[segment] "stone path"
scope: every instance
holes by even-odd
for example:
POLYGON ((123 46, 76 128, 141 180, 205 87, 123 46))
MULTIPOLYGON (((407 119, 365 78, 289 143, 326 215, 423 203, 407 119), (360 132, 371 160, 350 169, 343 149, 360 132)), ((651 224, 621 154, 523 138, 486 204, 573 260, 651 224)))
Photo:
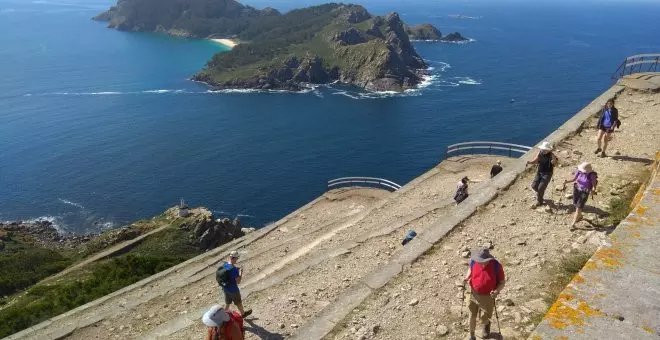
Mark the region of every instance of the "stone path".
POLYGON ((617 102, 623 123, 621 130, 617 131, 609 149, 612 158, 597 158, 593 153, 595 146, 595 121, 590 122, 586 130, 558 145, 558 155, 562 165, 554 175, 555 181, 549 188, 545 198, 555 201, 552 210, 528 208, 534 202, 533 193, 528 187, 534 175, 530 169, 506 191, 452 232, 410 267, 381 289, 375 292, 338 326, 328 339, 435 339, 442 334, 449 339, 463 339, 467 336, 465 320, 459 318, 461 310, 460 281, 466 270, 467 260, 462 257, 463 250, 484 244, 493 244, 493 254, 502 261, 507 274, 507 286, 498 301, 510 300, 512 306, 498 305, 503 338, 523 338, 535 328, 532 319, 536 313, 543 313, 547 307, 542 299, 548 283, 546 269, 561 258, 579 252, 592 253, 603 239, 603 234, 611 232, 613 227, 604 224, 609 200, 619 194, 623 188, 640 184, 632 175, 647 171, 656 151, 660 149, 660 94, 648 94, 625 91, 619 97, 617 102), (570 231, 570 200, 557 190, 559 180, 569 178, 576 165, 585 160, 591 162, 600 177, 599 194, 594 201, 589 200, 585 221, 579 222, 577 231, 570 231))
POLYGON ((656 155, 655 172, 639 203, 629 216, 622 222, 570 283, 561 293, 532 335, 531 339, 555 339, 563 337, 573 339, 657 339, 660 334, 660 276, 660 262, 651 260, 657 252, 657 241, 660 237, 660 177, 657 173, 660 169, 660 150, 656 155))

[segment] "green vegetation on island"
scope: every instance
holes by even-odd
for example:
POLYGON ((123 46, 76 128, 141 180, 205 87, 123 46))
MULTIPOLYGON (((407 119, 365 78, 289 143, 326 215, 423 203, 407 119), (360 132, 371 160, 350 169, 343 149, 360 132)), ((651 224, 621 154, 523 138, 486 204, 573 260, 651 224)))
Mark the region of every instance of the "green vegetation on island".
MULTIPOLYGON (((241 4, 233 0, 120 0, 116 6, 94 18, 109 22, 109 27, 131 31, 147 31, 164 32, 179 36, 205 38, 226 38, 237 39, 242 42, 230 51, 216 54, 193 79, 207 83, 217 89, 236 88, 301 90, 308 84, 323 84, 337 81, 358 86, 371 91, 401 91, 415 87, 422 81, 427 65, 412 45, 404 24, 395 12, 385 16, 373 16, 360 5, 330 3, 301 9, 296 9, 283 14, 271 8, 260 10, 241 4)), ((440 33, 434 26, 424 24, 419 30, 408 28, 408 32, 422 32, 433 38, 424 40, 441 40, 440 33)))
POLYGON ((179 214, 179 208, 175 207, 152 219, 139 221, 125 227, 109 231, 95 237, 79 236, 60 236, 48 222, 0 224, 0 339, 130 285, 243 235, 242 229, 238 221, 229 219, 215 220, 211 212, 203 208, 191 209, 185 214, 179 214), (115 252, 109 248, 152 232, 142 240, 115 252), (101 252, 109 252, 95 261, 82 262, 101 252), (85 264, 78 267, 70 267, 77 263, 85 264), (58 276, 52 276, 67 269, 58 276))

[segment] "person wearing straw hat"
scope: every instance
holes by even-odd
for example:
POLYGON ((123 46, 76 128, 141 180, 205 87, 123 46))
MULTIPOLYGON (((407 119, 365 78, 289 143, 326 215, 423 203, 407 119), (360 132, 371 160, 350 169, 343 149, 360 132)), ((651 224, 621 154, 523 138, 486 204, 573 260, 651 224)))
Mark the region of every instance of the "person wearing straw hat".
POLYGON ((531 187, 536 193, 537 202, 532 205, 532 209, 544 204, 544 194, 552 178, 554 166, 558 163, 558 159, 553 152, 553 147, 551 143, 547 141, 543 141, 539 147, 540 151, 532 161, 527 161, 527 164, 538 164, 537 173, 531 185, 531 187))
POLYGON ((490 333, 490 322, 495 306, 495 299, 505 285, 505 276, 501 265, 489 252, 489 248, 479 248, 472 251, 470 265, 464 281, 469 284, 470 290, 468 307, 470 312, 469 330, 470 336, 470 340, 476 340, 475 335, 476 323, 479 311, 482 312, 480 319, 483 326, 482 333, 482 338, 487 337, 490 333))
POLYGON ((597 141, 598 146, 594 153, 599 155, 600 158, 606 157, 606 151, 607 147, 615 128, 619 128, 621 124, 618 114, 618 109, 614 105, 614 99, 609 99, 601 113, 597 125, 598 132, 597 141))
POLYGON ((231 314, 226 311, 219 305, 214 305, 202 316, 202 321, 207 328, 206 340, 244 340, 243 332, 241 329, 240 321, 237 321, 231 314))
POLYGON ((598 182, 598 177, 597 173, 593 171, 591 164, 587 162, 584 162, 577 166, 577 170, 573 178, 565 181, 564 185, 573 181, 573 204, 575 207, 575 212, 573 220, 570 226, 571 230, 581 218, 583 209, 590 194, 595 195, 598 182))

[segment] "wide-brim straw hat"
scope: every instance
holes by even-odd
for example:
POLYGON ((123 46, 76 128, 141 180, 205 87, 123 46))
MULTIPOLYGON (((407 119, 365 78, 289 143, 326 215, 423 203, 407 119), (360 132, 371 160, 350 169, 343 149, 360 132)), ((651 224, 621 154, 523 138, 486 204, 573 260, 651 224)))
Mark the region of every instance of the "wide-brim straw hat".
POLYGON ((471 260, 478 263, 486 263, 494 259, 492 255, 489 253, 489 249, 485 248, 478 248, 471 251, 471 260))
POLYGON ((593 170, 591 164, 587 162, 584 162, 580 164, 577 167, 579 171, 585 173, 589 173, 593 172, 593 170))
POLYGON ((550 142, 546 141, 543 141, 539 147, 539 149, 546 151, 551 151, 553 150, 553 146, 550 142))
POLYGON ((220 305, 214 305, 204 314, 202 318, 202 322, 208 327, 219 327, 223 322, 228 322, 230 318, 228 314, 224 310, 220 305))

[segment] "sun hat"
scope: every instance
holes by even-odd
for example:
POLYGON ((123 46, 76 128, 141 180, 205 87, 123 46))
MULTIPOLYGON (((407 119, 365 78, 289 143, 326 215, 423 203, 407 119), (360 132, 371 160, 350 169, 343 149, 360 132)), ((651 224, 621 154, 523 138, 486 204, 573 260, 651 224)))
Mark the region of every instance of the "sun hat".
POLYGON ((471 260, 478 263, 485 263, 494 259, 492 255, 489 253, 489 249, 485 248, 478 248, 471 251, 471 260))
POLYGON ((551 143, 547 141, 543 141, 539 147, 539 149, 546 151, 550 151, 553 150, 553 147, 551 143))
POLYGON ((203 316, 202 321, 206 326, 211 327, 219 327, 223 323, 229 321, 230 317, 224 310, 221 306, 217 305, 213 305, 203 316))
POLYGON ((593 170, 591 164, 587 162, 584 162, 580 164, 577 167, 579 171, 585 173, 589 173, 593 172, 593 170))
POLYGON ((501 160, 497 160, 497 162, 495 162, 499 165, 501 165, 501 160))
POLYGON ((239 252, 235 250, 230 252, 229 257, 234 258, 239 258, 240 256, 239 252))

